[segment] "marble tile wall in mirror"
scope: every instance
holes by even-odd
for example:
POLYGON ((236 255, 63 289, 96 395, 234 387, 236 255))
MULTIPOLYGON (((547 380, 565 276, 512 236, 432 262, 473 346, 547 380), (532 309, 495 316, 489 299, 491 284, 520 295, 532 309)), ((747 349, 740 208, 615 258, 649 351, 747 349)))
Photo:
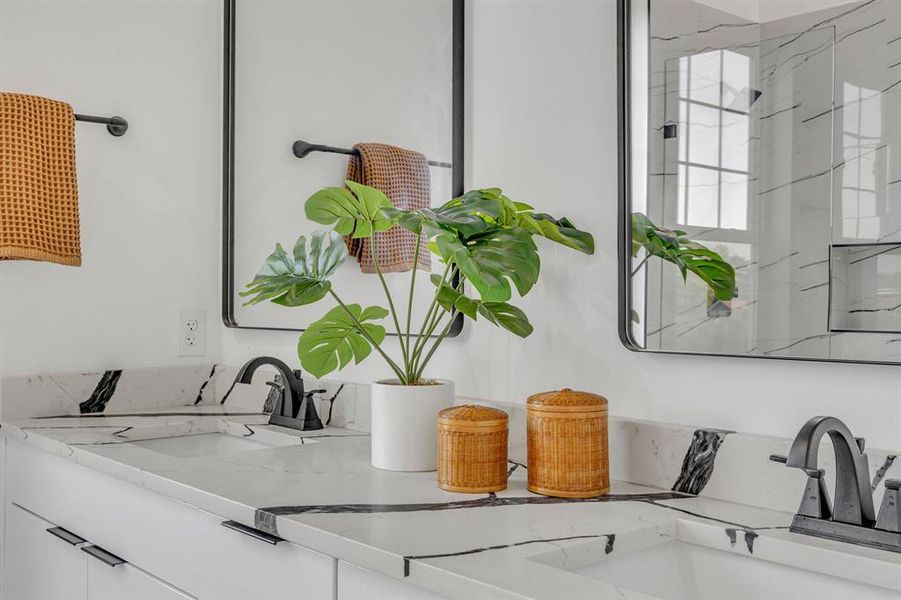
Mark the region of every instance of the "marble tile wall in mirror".
POLYGON ((647 105, 648 122, 647 131, 632 131, 633 137, 644 136, 647 158, 631 168, 646 169, 646 195, 633 195, 628 210, 644 212, 660 226, 684 231, 693 239, 720 253, 736 269, 737 293, 731 302, 716 302, 702 281, 690 274, 686 282, 674 266, 660 261, 633 260, 631 304, 639 319, 628 326, 635 346, 647 350, 884 362, 901 362, 901 1, 821 2, 815 12, 792 10, 798 3, 730 2, 714 0, 650 0, 646 23, 649 40, 645 80, 633 65, 631 86, 646 85, 647 105))

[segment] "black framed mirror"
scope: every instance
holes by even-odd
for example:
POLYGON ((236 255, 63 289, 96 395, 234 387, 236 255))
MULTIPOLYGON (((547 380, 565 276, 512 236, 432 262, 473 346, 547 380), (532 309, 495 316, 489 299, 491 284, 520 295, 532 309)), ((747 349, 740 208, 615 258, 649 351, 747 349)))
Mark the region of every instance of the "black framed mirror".
MULTIPOLYGON (((267 303, 243 308, 238 292, 251 279, 276 242, 291 245, 296 237, 322 227, 305 220, 303 201, 321 187, 341 185, 346 174, 348 156, 357 142, 379 142, 422 152, 428 159, 431 205, 439 205, 463 193, 463 34, 464 0, 429 0, 413 3, 402 0, 224 0, 222 318, 225 325, 234 328, 299 331, 323 313, 321 305, 287 308, 267 303)), ((348 261, 335 276, 335 284, 360 300, 381 292, 374 277, 365 275, 354 261, 348 261)), ((406 290, 410 273, 390 273, 385 276, 392 290, 406 290)), ((429 277, 417 277, 415 293, 426 297, 431 291, 429 277)), ((459 335, 464 321, 459 314, 448 335, 459 335)), ((427 302, 416 302, 416 310, 427 310, 427 302)))
POLYGON ((751 0, 619 0, 620 209, 619 214, 619 329, 622 342, 633 351, 889 364, 901 364, 901 71, 901 4, 890 0, 834 0, 775 3, 751 0), (734 273, 731 290, 725 294, 709 271, 718 258, 734 273))

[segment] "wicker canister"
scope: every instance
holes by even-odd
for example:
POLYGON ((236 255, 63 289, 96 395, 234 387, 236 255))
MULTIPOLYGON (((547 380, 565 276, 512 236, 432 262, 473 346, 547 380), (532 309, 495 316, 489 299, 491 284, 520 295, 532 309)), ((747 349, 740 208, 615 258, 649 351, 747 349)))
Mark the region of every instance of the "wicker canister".
POLYGON ((441 410, 438 417, 438 484, 442 489, 455 492, 476 493, 495 492, 505 489, 507 484, 507 458, 508 416, 504 411, 477 405, 462 405, 441 410))
POLYGON ((528 490, 544 495, 571 498, 585 498, 603 495, 609 491, 609 480, 607 399, 595 394, 564 389, 530 396, 527 403, 528 467, 528 490))

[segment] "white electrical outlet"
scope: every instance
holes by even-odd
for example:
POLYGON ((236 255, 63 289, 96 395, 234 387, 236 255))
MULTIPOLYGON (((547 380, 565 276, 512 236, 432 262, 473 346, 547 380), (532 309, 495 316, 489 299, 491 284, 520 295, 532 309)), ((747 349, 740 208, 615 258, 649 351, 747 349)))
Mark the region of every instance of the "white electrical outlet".
POLYGON ((178 355, 183 357, 194 356, 204 356, 206 353, 205 349, 206 335, 206 311, 202 309, 183 309, 179 311, 178 330, 178 342, 179 350, 178 355))

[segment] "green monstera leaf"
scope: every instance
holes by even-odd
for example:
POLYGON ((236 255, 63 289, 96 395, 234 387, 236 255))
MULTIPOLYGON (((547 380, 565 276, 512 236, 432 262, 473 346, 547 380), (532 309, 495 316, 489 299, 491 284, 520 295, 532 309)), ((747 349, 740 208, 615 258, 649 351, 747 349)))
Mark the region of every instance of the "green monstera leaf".
POLYGON ((374 232, 390 229, 394 224, 393 220, 384 213, 384 209, 393 208, 392 202, 379 189, 347 180, 347 188, 329 187, 318 191, 308 198, 305 204, 305 213, 308 219, 319 224, 332 226, 334 230, 341 235, 356 238, 370 237, 374 232))
POLYGON ((418 233, 424 229, 429 237, 446 232, 455 233, 461 240, 466 241, 497 228, 521 228, 534 235, 538 235, 589 255, 595 251, 593 235, 579 230, 566 218, 557 219, 547 214, 535 212, 530 205, 512 200, 506 197, 499 188, 484 188, 470 191, 438 208, 413 211, 405 211, 398 209, 388 209, 384 211, 401 226, 418 233))
POLYGON ((441 278, 437 275, 432 275, 431 279, 434 284, 439 287, 437 294, 437 301, 445 310, 462 312, 466 316, 475 321, 480 315, 490 322, 507 330, 520 337, 526 338, 532 333, 533 328, 524 312, 518 308, 506 302, 484 302, 470 298, 442 282, 441 278))
POLYGON ((556 219, 547 214, 539 213, 522 215, 520 225, 550 240, 589 255, 593 255, 595 250, 594 238, 590 233, 579 230, 566 218, 556 219))
POLYGON ((637 257, 641 248, 645 249, 649 256, 655 256, 673 264, 679 269, 685 280, 690 271, 698 276, 709 286, 717 300, 724 301, 731 300, 735 295, 735 269, 717 253, 688 238, 686 232, 679 230, 671 230, 657 226, 643 213, 632 213, 632 256, 637 257))
POLYGON ((488 192, 497 192, 498 198, 502 208, 498 222, 505 227, 520 227, 526 230, 531 234, 540 236, 588 255, 592 255, 595 250, 594 238, 590 233, 579 230, 566 217, 558 219, 546 213, 535 213, 533 207, 524 203, 514 201, 501 194, 499 190, 482 190, 488 192))
POLYGON ((380 345, 385 337, 385 327, 369 321, 385 318, 389 313, 387 309, 377 306, 370 306, 363 310, 359 304, 350 304, 345 307, 337 306, 311 325, 301 334, 298 344, 298 354, 303 368, 317 378, 321 377, 337 369, 344 368, 352 359, 357 365, 371 353, 373 344, 380 345))
POLYGON ((293 255, 289 255, 280 244, 276 244, 276 249, 266 260, 252 281, 245 286, 245 290, 239 294, 243 297, 250 297, 245 306, 256 304, 268 300, 284 306, 299 306, 313 303, 323 298, 332 287, 328 279, 344 262, 348 255, 347 249, 340 235, 332 231, 316 231, 311 236, 308 250, 306 236, 300 236, 294 245, 293 255))
POLYGON ((511 229, 495 228, 489 232, 464 242, 452 234, 438 235, 428 246, 446 262, 454 262, 462 275, 479 291, 482 302, 505 302, 512 297, 510 282, 514 284, 520 296, 524 296, 537 282, 540 269, 540 260, 535 243, 527 232, 521 228, 511 229))
POLYGON ((540 269, 540 260, 533 236, 537 235, 587 254, 594 254, 594 240, 591 234, 577 229, 567 218, 558 219, 543 213, 535 213, 531 206, 511 200, 505 196, 499 188, 484 188, 470 191, 438 208, 407 211, 392 208, 382 211, 399 225, 415 233, 425 235, 430 249, 447 263, 453 262, 463 277, 471 282, 478 291, 483 302, 507 302, 512 296, 511 281, 521 296, 525 295, 537 281, 540 269))
POLYGON ((423 231, 429 237, 447 232, 455 233, 463 240, 484 232, 493 227, 500 211, 500 205, 497 199, 481 193, 481 190, 476 190, 454 199, 437 208, 431 208, 408 211, 392 208, 383 210, 386 215, 396 220, 397 224, 417 234, 423 231))

